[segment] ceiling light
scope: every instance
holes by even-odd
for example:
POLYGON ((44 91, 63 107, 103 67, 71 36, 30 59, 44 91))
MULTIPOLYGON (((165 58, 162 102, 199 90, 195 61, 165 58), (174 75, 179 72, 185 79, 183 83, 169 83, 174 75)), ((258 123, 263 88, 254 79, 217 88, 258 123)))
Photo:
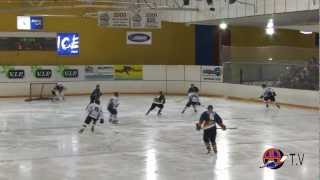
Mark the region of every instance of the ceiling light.
POLYGON ((223 22, 219 24, 219 28, 223 30, 227 29, 228 25, 224 22, 223 22))
POLYGON ((273 19, 269 19, 267 24, 266 27, 265 32, 266 30, 266 34, 271 36, 272 35, 275 33, 274 24, 274 20, 273 19))
POLYGON ((301 35, 302 34, 308 35, 314 33, 312 32, 304 31, 300 31, 301 35))
POLYGON ((268 23, 267 24, 267 28, 274 28, 274 20, 273 19, 269 19, 268 23))
POLYGON ((273 28, 266 28, 265 31, 266 29, 266 34, 269 35, 273 35, 275 33, 275 29, 273 28))

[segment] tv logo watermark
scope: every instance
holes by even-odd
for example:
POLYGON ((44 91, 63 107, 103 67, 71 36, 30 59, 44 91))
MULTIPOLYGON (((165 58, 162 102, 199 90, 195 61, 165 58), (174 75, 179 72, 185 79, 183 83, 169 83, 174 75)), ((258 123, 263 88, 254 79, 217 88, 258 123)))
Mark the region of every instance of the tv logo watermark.
POLYGON ((301 166, 303 165, 304 157, 304 153, 294 153, 284 154, 280 149, 274 148, 269 148, 271 149, 266 150, 263 155, 263 165, 259 167, 261 168, 278 169, 282 167, 288 158, 291 158, 291 165, 294 166, 301 166))
POLYGON ((79 34, 77 33, 58 33, 57 36, 57 51, 58 55, 65 56, 79 55, 80 49, 80 45, 79 47, 80 41, 79 34))

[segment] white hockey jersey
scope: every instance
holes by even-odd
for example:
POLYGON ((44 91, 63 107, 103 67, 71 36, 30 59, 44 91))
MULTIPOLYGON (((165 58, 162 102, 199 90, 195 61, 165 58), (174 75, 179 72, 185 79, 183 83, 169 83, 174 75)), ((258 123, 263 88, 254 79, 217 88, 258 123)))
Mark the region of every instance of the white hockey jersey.
POLYGON ((109 101, 108 108, 116 109, 119 105, 119 98, 115 96, 113 96, 109 101))
POLYGON ((199 103, 200 102, 199 97, 200 96, 193 94, 195 95, 190 96, 189 98, 191 102, 195 103, 199 103))
POLYGON ((86 109, 88 113, 88 116, 97 120, 99 119, 103 119, 103 114, 102 107, 100 105, 93 103, 92 103, 88 105, 86 109))

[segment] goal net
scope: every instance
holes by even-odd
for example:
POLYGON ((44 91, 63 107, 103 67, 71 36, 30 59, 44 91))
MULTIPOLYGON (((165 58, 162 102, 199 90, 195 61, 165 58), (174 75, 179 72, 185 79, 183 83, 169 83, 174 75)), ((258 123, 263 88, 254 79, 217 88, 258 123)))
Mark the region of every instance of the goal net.
POLYGON ((51 92, 54 87, 55 87, 56 83, 30 83, 29 90, 29 96, 26 100, 26 101, 41 100, 47 100, 52 98, 52 92, 51 92))

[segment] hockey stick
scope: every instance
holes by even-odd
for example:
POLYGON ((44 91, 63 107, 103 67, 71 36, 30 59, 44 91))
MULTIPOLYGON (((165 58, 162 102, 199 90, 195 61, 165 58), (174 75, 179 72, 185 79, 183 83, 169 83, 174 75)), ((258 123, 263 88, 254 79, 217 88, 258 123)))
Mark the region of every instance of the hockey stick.
MULTIPOLYGON (((232 127, 228 128, 227 126, 226 130, 237 130, 239 128, 236 127, 232 127)), ((223 129, 221 128, 216 128, 219 129, 223 129)))
POLYGON ((187 99, 185 97, 180 99, 175 100, 176 103, 180 103, 184 101, 185 100, 187 99))
MULTIPOLYGON (((226 130, 237 130, 238 128, 237 127, 233 127, 229 128, 227 126, 226 130)), ((224 130, 221 128, 215 128, 219 130, 224 130)), ((201 128, 199 131, 201 130, 205 130, 201 128)))
MULTIPOLYGON (((226 130, 236 130, 239 128, 235 127, 226 127, 226 130)), ((216 129, 223 129, 221 127, 217 127, 216 129)), ((198 130, 205 130, 201 127, 202 128, 198 130)), ((197 121, 195 121, 196 126, 197 125, 197 121)))

